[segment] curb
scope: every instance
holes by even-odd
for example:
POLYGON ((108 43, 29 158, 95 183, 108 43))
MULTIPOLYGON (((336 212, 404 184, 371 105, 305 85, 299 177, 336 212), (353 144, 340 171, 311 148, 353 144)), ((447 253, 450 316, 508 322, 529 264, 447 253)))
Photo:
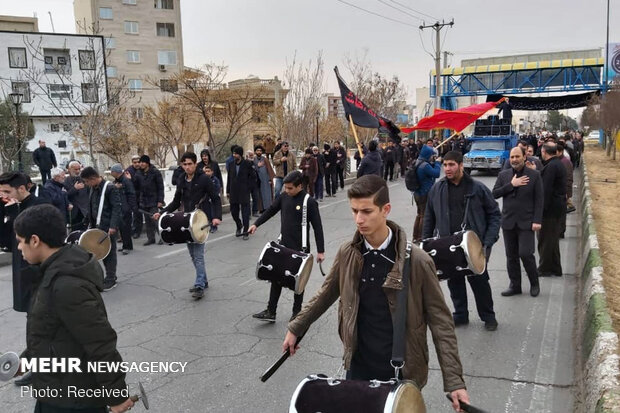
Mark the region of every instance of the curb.
POLYGON ((583 405, 583 411, 599 413, 617 412, 620 406, 620 391, 619 346, 618 337, 613 328, 606 301, 606 292, 603 281, 603 268, 592 210, 592 204, 586 165, 582 159, 583 165, 579 170, 577 178, 580 185, 581 237, 582 253, 578 268, 579 284, 577 315, 577 338, 580 350, 577 357, 580 361, 578 377, 583 405))

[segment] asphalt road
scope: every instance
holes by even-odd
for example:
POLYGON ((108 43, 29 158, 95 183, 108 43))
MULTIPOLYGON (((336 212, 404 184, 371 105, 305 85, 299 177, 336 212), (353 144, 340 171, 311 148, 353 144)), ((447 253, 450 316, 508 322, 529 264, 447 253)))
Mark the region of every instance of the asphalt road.
MULTIPOLYGON (((254 279, 256 260, 264 244, 278 235, 279 217, 274 218, 246 242, 234 236, 234 224, 227 215, 219 231, 208 239, 206 259, 210 287, 201 301, 194 301, 187 290, 194 281, 194 271, 185 246, 142 246, 142 238, 132 254, 119 257, 119 286, 104 295, 110 321, 118 333, 119 350, 126 361, 188 361, 185 373, 128 373, 128 381, 132 392, 141 380, 149 395, 152 412, 287 412, 293 390, 305 376, 312 373, 337 374, 341 361, 341 345, 337 333, 336 305, 313 325, 296 356, 288 360, 268 382, 262 384, 257 377, 278 358, 292 306, 292 293, 283 291, 276 324, 266 324, 252 319, 251 314, 266 308, 269 285, 254 279)), ((459 348, 467 385, 473 404, 490 412, 567 412, 573 410, 574 347, 572 339, 574 322, 575 264, 578 249, 576 215, 569 215, 567 238, 560 243, 566 276, 541 279, 541 295, 536 298, 525 295, 506 298, 499 295, 508 284, 502 238, 494 247, 489 266, 499 328, 495 333, 486 331, 475 310, 473 296, 470 292, 470 325, 457 328, 459 348)), ((0 269, 0 351, 21 351, 25 344, 25 315, 12 311, 10 266, 0 269)), ((327 270, 339 245, 351 238, 354 228, 345 194, 341 191, 336 197, 320 204, 326 241, 327 270)), ((450 412, 451 408, 445 398, 438 363, 429 333, 430 377, 423 394, 429 412, 450 412)), ((415 208, 402 180, 390 184, 393 208, 390 217, 411 233, 415 208)), ((31 412, 35 402, 11 383, 0 383, 0 412, 31 412)), ((319 289, 322 278, 316 265, 306 291, 306 301, 319 289)), ((491 187, 496 178, 481 176, 484 182, 491 187)), ((449 294, 445 282, 442 287, 450 306, 449 294)), ((133 411, 145 411, 141 406, 133 411)))

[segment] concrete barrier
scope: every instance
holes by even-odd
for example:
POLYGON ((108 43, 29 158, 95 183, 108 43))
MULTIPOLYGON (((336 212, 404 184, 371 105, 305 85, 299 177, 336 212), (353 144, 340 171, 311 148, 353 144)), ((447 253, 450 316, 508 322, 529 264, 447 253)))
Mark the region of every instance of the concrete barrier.
POLYGON ((620 412, 620 389, 619 350, 618 335, 614 332, 607 305, 605 288, 603 282, 603 269, 596 232, 596 227, 592 212, 592 203, 585 161, 581 169, 577 169, 577 180, 580 189, 578 202, 581 215, 581 241, 582 251, 577 273, 580 278, 577 308, 577 357, 579 361, 577 379, 584 412, 620 412))

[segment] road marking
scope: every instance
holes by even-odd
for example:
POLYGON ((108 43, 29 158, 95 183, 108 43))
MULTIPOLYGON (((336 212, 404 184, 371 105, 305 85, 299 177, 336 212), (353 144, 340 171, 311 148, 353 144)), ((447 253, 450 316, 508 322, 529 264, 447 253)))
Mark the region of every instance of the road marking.
POLYGON ((239 285, 239 286, 243 286, 247 284, 253 283, 257 281, 256 279, 250 279, 240 284, 239 285))
POLYGON ((561 282, 562 286, 559 297, 554 297, 550 295, 543 331, 543 337, 541 343, 540 353, 536 369, 535 382, 540 384, 535 384, 532 396, 529 411, 534 412, 551 412, 553 407, 553 392, 549 386, 555 382, 555 374, 557 367, 557 351, 560 332, 564 294, 567 282, 561 282))

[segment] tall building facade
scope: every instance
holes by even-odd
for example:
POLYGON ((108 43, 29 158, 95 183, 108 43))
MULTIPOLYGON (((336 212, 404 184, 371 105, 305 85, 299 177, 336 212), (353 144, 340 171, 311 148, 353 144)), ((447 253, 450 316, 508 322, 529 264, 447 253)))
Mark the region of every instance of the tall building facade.
POLYGON ((132 92, 133 97, 129 103, 135 116, 141 116, 142 107, 154 104, 163 97, 164 91, 173 86, 169 79, 181 73, 184 67, 181 19, 180 0, 74 0, 74 9, 77 33, 91 33, 95 31, 106 39, 106 60, 108 80, 111 85, 120 84, 132 92))

